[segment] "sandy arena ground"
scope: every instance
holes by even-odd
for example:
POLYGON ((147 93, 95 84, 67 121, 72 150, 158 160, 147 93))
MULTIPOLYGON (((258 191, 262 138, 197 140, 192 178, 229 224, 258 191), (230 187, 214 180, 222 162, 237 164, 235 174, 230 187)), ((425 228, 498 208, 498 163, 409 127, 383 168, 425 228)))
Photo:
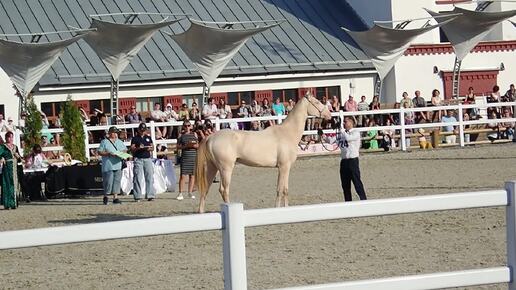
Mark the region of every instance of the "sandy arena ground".
MULTIPOLYGON (((412 274, 480 268, 505 265, 505 213, 503 208, 480 209, 342 220, 335 221, 251 228, 246 230, 249 289, 265 289, 412 274)), ((223 289, 221 232, 200 233, 87 243, 4 251, 0 251, 0 289, 223 289)), ((365 154, 361 158, 361 169, 368 197, 372 199, 504 188, 504 181, 515 179, 516 145, 506 144, 459 149, 365 154)), ((130 219, 191 214, 197 206, 197 200, 176 201, 174 193, 162 194, 155 202, 132 203, 130 197, 125 197, 122 205, 103 206, 99 197, 54 200, 27 204, 14 211, 0 211, 0 231, 69 225, 130 219)), ((290 203, 295 205, 342 201, 338 172, 339 156, 299 159, 291 171, 290 186, 290 203)), ((262 208, 274 206, 276 170, 252 168, 239 165, 234 173, 231 194, 232 201, 242 201, 247 208, 262 208)), ((216 188, 212 187, 208 200, 208 211, 218 211, 221 200, 216 188)), ((489 285, 469 289, 506 289, 506 285, 489 285)))

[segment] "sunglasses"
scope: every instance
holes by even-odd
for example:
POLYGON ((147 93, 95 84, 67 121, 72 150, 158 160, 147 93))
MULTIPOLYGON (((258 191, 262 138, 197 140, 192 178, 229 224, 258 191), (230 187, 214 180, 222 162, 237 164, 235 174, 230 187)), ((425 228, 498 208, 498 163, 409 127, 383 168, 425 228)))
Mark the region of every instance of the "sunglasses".
POLYGON ((135 107, 131 107, 131 109, 137 109, 135 107))

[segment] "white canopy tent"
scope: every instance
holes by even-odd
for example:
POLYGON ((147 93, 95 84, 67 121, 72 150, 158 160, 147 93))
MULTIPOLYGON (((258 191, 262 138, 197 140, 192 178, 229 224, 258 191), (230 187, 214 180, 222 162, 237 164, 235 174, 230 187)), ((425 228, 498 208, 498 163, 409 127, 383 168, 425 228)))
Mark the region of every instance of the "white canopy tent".
MULTIPOLYGON (((122 24, 104 21, 92 17, 91 29, 96 30, 88 35, 85 40, 101 59, 104 63, 112 75, 111 90, 111 117, 114 118, 119 114, 118 109, 118 87, 120 75, 138 53, 159 29, 171 25, 181 19, 167 20, 166 18, 157 23, 147 24, 122 24)), ((142 14, 135 14, 127 13, 130 15, 138 15, 142 14)))
POLYGON ((377 70, 380 77, 383 80, 393 67, 395 63, 403 54, 410 45, 411 42, 418 36, 440 26, 440 24, 416 29, 393 29, 375 24, 372 28, 366 31, 351 31, 343 27, 341 28, 348 33, 370 59, 377 70))
POLYGON ((168 21, 165 19, 160 22, 153 24, 122 24, 104 21, 92 17, 91 29, 95 29, 95 31, 88 34, 85 40, 92 48, 102 60, 111 74, 114 80, 118 81, 121 73, 144 46, 159 29, 170 25, 180 20, 178 19, 168 21))
POLYGON ((0 66, 10 78, 20 93, 23 99, 27 96, 42 77, 68 46, 74 43, 89 33, 83 33, 68 39, 59 41, 44 43, 24 43, 0 39, 0 66))
MULTIPOLYGON (((168 34, 182 49, 196 67, 204 80, 208 91, 216 79, 233 57, 245 43, 252 36, 280 24, 280 22, 262 27, 258 27, 246 29, 226 29, 208 26, 206 22, 190 19, 191 24, 190 28, 183 33, 175 35, 168 34)), ((226 23, 232 26, 240 22, 226 23)))
POLYGON ((446 35, 454 49, 456 56, 459 61, 463 60, 472 49, 490 32, 494 29, 495 25, 516 15, 516 10, 500 12, 488 12, 472 11, 456 7, 455 7, 453 11, 449 11, 437 13, 427 9, 425 9, 438 23, 442 24, 442 29, 446 35))

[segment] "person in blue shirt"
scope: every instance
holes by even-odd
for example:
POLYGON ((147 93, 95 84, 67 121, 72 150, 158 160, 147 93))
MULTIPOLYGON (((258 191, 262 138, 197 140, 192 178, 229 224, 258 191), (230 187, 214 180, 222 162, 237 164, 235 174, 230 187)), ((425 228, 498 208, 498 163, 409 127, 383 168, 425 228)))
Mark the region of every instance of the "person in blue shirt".
POLYGON ((274 115, 278 116, 285 115, 285 108, 284 104, 280 101, 280 98, 277 98, 272 106, 272 108, 274 115))
POLYGON ((122 159, 115 152, 126 152, 127 148, 124 144, 118 137, 119 130, 114 126, 109 128, 107 137, 101 141, 98 151, 102 158, 102 172, 104 193, 103 204, 107 205, 109 201, 108 196, 109 194, 113 194, 113 204, 119 204, 122 202, 116 197, 120 192, 121 187, 122 167, 122 159))
MULTIPOLYGON (((457 133, 454 125, 452 124, 451 125, 447 125, 443 127, 443 132, 447 132, 454 133, 450 135, 446 135, 445 140, 446 144, 455 144, 456 142, 456 136, 455 134, 457 133)), ((449 110, 448 109, 447 114, 448 115, 442 116, 442 122, 444 123, 453 123, 457 122, 457 120, 454 115, 454 111, 453 110, 449 110)))

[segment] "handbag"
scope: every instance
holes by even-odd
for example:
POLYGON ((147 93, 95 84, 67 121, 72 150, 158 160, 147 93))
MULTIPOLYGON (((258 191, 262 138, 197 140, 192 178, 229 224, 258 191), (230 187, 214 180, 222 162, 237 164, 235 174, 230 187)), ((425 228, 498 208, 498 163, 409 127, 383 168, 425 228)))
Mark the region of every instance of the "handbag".
MULTIPOLYGON (((126 168, 127 168, 127 161, 124 159, 122 159, 122 164, 121 168, 122 170, 126 168)), ((116 152, 117 150, 117 149, 113 142, 108 138, 106 138, 112 145, 115 149, 116 152)))

